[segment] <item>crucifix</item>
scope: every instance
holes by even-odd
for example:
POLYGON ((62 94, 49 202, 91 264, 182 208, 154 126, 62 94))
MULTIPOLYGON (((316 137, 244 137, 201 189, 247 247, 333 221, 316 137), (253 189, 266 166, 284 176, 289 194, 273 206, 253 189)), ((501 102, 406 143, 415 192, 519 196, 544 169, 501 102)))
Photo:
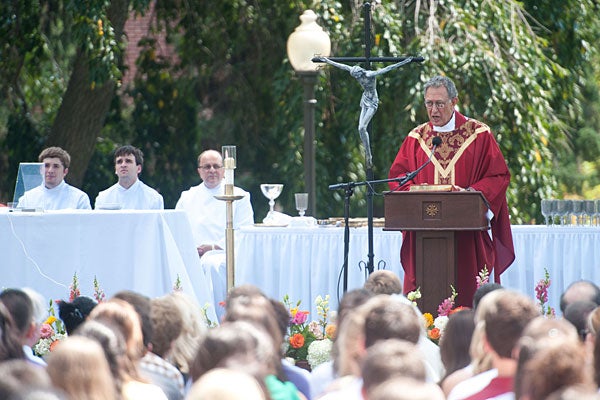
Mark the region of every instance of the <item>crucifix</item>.
POLYGON ((372 130, 371 120, 378 108, 378 96, 376 88, 376 77, 409 63, 425 61, 423 57, 371 57, 371 5, 368 1, 363 4, 364 12, 364 35, 365 57, 313 57, 312 62, 325 63, 347 71, 360 83, 363 89, 360 105, 361 109, 358 130, 365 151, 366 181, 361 183, 354 182, 329 186, 330 189, 344 188, 346 192, 345 217, 346 227, 344 238, 344 260, 343 273, 344 293, 347 289, 348 255, 349 232, 348 227, 349 198, 355 186, 365 184, 367 188, 368 251, 366 269, 369 274, 374 271, 373 236, 373 190, 371 184, 379 182, 373 180, 373 164, 369 138, 372 130), (378 70, 370 70, 371 62, 394 63, 378 70), (366 68, 358 66, 351 66, 344 63, 363 63, 366 68))

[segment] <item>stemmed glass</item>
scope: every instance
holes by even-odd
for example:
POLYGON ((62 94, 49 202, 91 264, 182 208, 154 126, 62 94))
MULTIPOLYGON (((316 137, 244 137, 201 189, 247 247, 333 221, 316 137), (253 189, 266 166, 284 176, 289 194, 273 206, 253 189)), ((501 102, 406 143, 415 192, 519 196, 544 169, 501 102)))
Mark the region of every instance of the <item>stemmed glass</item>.
POLYGON ((595 201, 593 200, 585 200, 584 203, 585 218, 589 221, 589 226, 593 226, 594 217, 595 209, 595 201))
POLYGON ((281 193, 284 185, 282 184, 261 184, 260 187, 262 192, 265 197, 269 199, 269 203, 270 209, 265 219, 268 219, 274 212, 275 199, 277 199, 281 193))
POLYGON ((575 218, 575 225, 581 225, 584 213, 584 201, 582 200, 572 200, 572 214, 575 218))
POLYGON ((541 212, 545 219, 546 226, 551 226, 551 220, 553 225, 553 220, 550 218, 552 217, 554 212, 555 212, 556 202, 555 200, 547 199, 543 199, 541 202, 541 212))
POLYGON ((569 223, 567 223, 569 217, 572 210, 572 201, 570 200, 559 200, 557 203, 557 209, 556 207, 557 214, 560 219, 560 224, 561 226, 565 225, 569 225, 569 223))
POLYGON ((300 218, 301 217, 303 217, 308 206, 308 193, 295 193, 295 199, 296 209, 298 210, 300 218))

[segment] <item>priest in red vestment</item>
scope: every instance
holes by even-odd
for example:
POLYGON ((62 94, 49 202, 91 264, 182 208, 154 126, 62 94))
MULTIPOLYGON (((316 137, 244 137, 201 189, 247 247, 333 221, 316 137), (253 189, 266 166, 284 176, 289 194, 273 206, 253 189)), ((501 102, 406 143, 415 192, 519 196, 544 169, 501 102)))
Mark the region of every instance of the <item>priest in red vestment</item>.
MULTIPOLYGON (((491 213, 491 231, 461 231, 455 233, 457 262, 456 305, 472 306, 472 300, 476 287, 476 276, 484 267, 493 272, 495 281, 500 282, 500 275, 514 261, 514 251, 506 195, 510 174, 504 157, 489 127, 482 122, 466 117, 454 109, 459 99, 455 84, 448 77, 436 76, 425 84, 425 100, 429 121, 413 129, 402 144, 390 169, 389 178, 402 177, 406 174, 417 169, 427 161, 431 153, 433 137, 439 137, 442 143, 436 148, 432 161, 411 180, 401 187, 395 182, 390 183, 391 190, 409 190, 411 185, 433 184, 452 185, 455 190, 473 190, 481 192, 489 205, 491 213)), ((404 285, 405 294, 416 289, 415 266, 415 232, 404 232, 401 253, 401 262, 405 272, 404 285)))

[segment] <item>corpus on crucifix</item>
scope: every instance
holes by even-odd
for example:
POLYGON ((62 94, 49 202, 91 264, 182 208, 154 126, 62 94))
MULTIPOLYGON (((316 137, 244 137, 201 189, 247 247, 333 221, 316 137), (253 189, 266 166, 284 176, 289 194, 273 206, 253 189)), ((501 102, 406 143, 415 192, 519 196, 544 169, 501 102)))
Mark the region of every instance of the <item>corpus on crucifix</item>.
POLYGON ((352 66, 334 61, 326 57, 319 57, 317 62, 323 62, 347 71, 357 80, 363 89, 363 92, 360 103, 361 112, 359 118, 358 131, 365 150, 366 164, 367 168, 372 168, 372 158, 368 128, 370 122, 377 110, 379 101, 376 85, 376 77, 383 74, 400 67, 413 61, 412 57, 409 57, 404 60, 377 70, 368 70, 356 65, 352 66))

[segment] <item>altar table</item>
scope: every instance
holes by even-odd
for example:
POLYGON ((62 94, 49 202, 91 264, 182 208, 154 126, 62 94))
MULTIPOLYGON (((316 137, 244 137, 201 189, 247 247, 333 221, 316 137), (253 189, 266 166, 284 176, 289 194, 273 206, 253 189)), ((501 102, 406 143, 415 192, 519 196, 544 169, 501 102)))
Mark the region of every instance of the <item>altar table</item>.
MULTIPOLYGON (((330 294, 330 307, 332 311, 337 309, 339 299, 343 293, 342 272, 344 245, 344 228, 335 227, 296 228, 255 226, 236 230, 236 285, 247 283, 258 285, 268 296, 281 300, 286 293, 292 302, 301 301, 301 308, 311 311, 311 319, 318 319, 313 299, 330 294)), ((600 227, 549 227, 537 225, 512 226, 516 257, 515 261, 501 277, 502 285, 533 297, 535 285, 544 275, 545 268, 550 275, 549 304, 558 311, 560 293, 574 280, 587 279, 600 284, 600 227)), ((404 274, 399 259, 402 236, 400 232, 374 228, 374 269, 385 268, 398 274, 402 282, 404 274)), ((366 271, 358 265, 367 261, 368 245, 367 227, 350 228, 348 268, 348 289, 361 287, 366 279, 366 271)), ((424 310, 435 314, 438 310, 424 310)))
POLYGON ((212 299, 210 282, 202 272, 186 214, 178 210, 145 211, 131 210, 75 210, 36 212, 10 212, 0 208, 0 288, 29 287, 39 292, 46 298, 68 300, 73 276, 77 275, 81 295, 93 296, 94 291, 93 282, 95 277, 100 287, 108 297, 121 290, 132 290, 151 297, 161 296, 172 291, 178 278, 182 290, 194 298, 200 305, 211 304, 207 311, 210 319, 216 320, 212 299))

